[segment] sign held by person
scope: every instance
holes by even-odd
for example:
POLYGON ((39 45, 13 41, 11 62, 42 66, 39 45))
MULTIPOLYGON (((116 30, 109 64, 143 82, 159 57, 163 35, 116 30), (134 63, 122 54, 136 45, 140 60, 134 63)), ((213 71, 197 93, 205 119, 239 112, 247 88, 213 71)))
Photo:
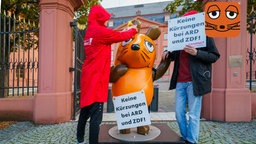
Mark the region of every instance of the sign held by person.
POLYGON ((205 23, 205 19, 204 12, 196 14, 195 14, 172 19, 168 21, 168 49, 169 51, 182 50, 186 45, 190 45, 196 48, 205 47, 206 45, 205 23))

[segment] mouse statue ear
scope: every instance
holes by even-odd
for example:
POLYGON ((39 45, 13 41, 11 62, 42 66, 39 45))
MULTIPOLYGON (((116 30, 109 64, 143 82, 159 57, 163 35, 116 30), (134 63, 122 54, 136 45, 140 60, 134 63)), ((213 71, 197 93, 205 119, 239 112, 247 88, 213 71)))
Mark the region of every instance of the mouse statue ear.
POLYGON ((155 40, 160 36, 161 32, 159 27, 157 26, 151 26, 148 30, 146 34, 144 35, 147 35, 149 37, 153 40, 155 40))
POLYGON ((128 21, 128 22, 127 26, 136 25, 137 27, 138 32, 136 33, 139 33, 141 28, 141 22, 139 20, 135 19, 135 20, 128 21))

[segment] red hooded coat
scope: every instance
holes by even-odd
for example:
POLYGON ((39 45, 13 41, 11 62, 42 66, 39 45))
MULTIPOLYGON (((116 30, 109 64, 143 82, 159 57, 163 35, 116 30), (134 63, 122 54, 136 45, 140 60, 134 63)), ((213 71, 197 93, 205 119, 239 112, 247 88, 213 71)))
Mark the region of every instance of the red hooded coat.
POLYGON ((136 34, 136 29, 131 29, 127 31, 120 32, 110 29, 103 24, 110 19, 110 15, 102 6, 98 5, 94 5, 91 9, 88 18, 88 27, 85 35, 84 42, 85 57, 84 64, 82 68, 81 82, 81 86, 80 107, 82 108, 86 106, 90 105, 95 102, 106 102, 108 95, 108 88, 110 72, 111 56, 111 44, 126 40, 132 37, 136 34))

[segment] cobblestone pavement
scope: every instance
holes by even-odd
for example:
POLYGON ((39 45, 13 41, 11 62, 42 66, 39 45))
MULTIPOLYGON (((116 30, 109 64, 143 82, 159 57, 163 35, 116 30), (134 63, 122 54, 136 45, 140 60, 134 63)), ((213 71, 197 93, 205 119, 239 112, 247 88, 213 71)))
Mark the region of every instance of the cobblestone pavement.
MULTIPOLYGON (((19 122, 15 124, 12 124, 7 128, 0 130, 0 144, 75 144, 76 138, 76 133, 77 121, 73 121, 69 122, 57 124, 47 125, 36 125, 31 122, 19 122)), ((256 144, 256 118, 250 122, 236 122, 232 123, 222 122, 218 122, 202 120, 201 123, 199 139, 199 144, 256 144)), ((157 83, 159 87, 159 97, 158 112, 174 112, 174 91, 168 91, 168 82, 165 83, 161 82, 162 83, 157 83)), ((167 123, 170 128, 178 134, 179 134, 178 126, 175 120, 160 121, 163 123, 167 123)), ((112 124, 115 122, 103 122, 103 124, 112 124)), ((88 135, 86 135, 84 139, 88 141, 88 135)), ((88 132, 88 124, 85 131, 88 132)), ((158 120, 157 123, 160 123, 158 120)))
MULTIPOLYGON (((30 122, 20 122, 11 125, 7 128, 0 131, 0 144, 75 144, 76 138, 76 131, 77 121, 72 121, 66 123, 47 125, 35 125, 30 122)), ((256 119, 249 122, 240 122, 230 123, 224 122, 202 121, 201 124, 199 140, 199 144, 256 144, 256 119)), ((176 121, 164 122, 174 131, 179 134, 178 127, 176 121)), ((106 124, 110 123, 113 124, 113 122, 102 122, 106 124)), ((88 135, 85 136, 86 141, 88 141, 88 135)), ((88 124, 85 130, 88 131, 88 124)))

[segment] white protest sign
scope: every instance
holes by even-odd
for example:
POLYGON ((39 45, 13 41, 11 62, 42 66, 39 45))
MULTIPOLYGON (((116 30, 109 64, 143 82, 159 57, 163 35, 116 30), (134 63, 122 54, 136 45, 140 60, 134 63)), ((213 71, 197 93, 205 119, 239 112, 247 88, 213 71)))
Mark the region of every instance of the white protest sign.
POLYGON ((147 125, 151 124, 150 116, 148 112, 148 107, 146 102, 145 95, 144 91, 138 91, 140 92, 131 93, 116 97, 114 95, 113 100, 114 106, 117 123, 118 130, 130 128, 147 125))
POLYGON ((190 45, 196 48, 205 47, 206 45, 205 23, 205 19, 204 12, 200 13, 187 16, 184 16, 177 18, 172 19, 168 21, 168 49, 169 51, 182 50, 186 45, 190 45))

